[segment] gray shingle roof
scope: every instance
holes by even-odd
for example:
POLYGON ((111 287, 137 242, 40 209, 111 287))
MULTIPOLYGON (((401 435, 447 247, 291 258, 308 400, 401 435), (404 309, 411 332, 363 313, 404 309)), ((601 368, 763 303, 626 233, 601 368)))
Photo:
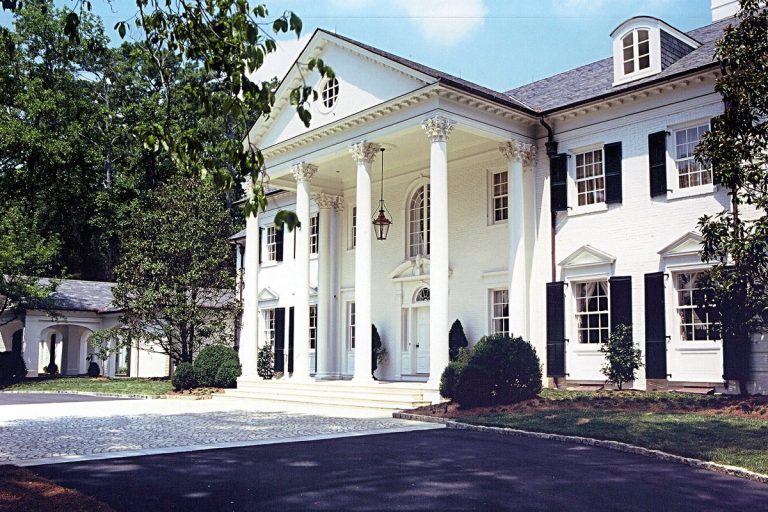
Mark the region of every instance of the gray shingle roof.
POLYGON ((464 91, 469 92, 504 105, 526 112, 531 113, 530 109, 523 103, 507 94, 502 93, 435 69, 416 62, 368 45, 347 37, 321 29, 317 30, 385 58, 398 63, 404 66, 429 76, 435 79, 442 84, 452 86, 464 91))
POLYGON ((102 312, 117 311, 112 304, 113 300, 112 289, 116 283, 105 282, 74 280, 66 279, 61 281, 56 289, 48 298, 43 301, 44 305, 49 308, 70 311, 81 311, 102 312))
POLYGON ((538 110, 549 111, 589 101, 604 96, 645 85, 709 66, 718 66, 714 59, 715 43, 722 34, 726 26, 734 22, 735 18, 728 18, 688 32, 689 36, 703 44, 701 46, 667 67, 660 73, 647 78, 613 87, 613 58, 607 58, 507 91, 508 95, 538 110))

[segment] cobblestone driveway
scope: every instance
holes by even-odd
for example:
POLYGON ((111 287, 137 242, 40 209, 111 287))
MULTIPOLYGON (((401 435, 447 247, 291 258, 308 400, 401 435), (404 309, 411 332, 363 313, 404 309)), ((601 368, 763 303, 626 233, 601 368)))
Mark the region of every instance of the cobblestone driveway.
POLYGON ((210 400, 190 401, 168 400, 120 401, 0 406, 0 461, 26 465, 194 450, 214 447, 243 446, 276 442, 313 439, 419 429, 431 427, 391 418, 355 418, 250 410, 249 403, 236 400, 210 400))

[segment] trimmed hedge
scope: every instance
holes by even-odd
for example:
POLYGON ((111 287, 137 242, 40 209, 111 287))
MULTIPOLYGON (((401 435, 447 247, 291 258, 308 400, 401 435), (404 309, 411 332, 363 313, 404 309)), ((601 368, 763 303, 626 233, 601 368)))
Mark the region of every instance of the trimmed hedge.
POLYGON ((92 361, 91 361, 88 366, 87 373, 89 377, 94 378, 98 377, 101 373, 100 367, 99 366, 96 362, 92 361))
POLYGON ((235 388, 237 379, 242 373, 241 364, 229 360, 222 363, 217 372, 215 386, 223 388, 235 388))
POLYGON ((219 369, 225 362, 231 362, 240 367, 238 355, 233 348, 222 345, 211 345, 201 350, 194 362, 194 366, 195 377, 198 385, 202 387, 209 387, 216 386, 216 380, 219 369))
POLYGON ((7 352, 0 352, 0 387, 6 386, 20 382, 26 377, 27 369, 22 355, 16 352, 9 351, 7 352))
POLYGON ((533 347, 520 337, 512 338, 506 335, 492 335, 484 337, 475 345, 466 364, 459 374, 455 389, 455 400, 463 407, 469 407, 508 404, 532 398, 542 390, 542 374, 540 361, 533 347))
POLYGON ((183 362, 178 364, 172 376, 171 382, 176 391, 191 389, 197 386, 194 369, 192 364, 187 362, 183 362))

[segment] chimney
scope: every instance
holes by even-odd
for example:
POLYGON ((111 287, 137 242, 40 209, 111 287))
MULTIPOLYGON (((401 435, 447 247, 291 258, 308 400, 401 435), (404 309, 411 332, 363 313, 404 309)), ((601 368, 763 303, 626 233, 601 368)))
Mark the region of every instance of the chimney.
POLYGON ((711 0, 712 20, 713 22, 733 16, 739 12, 739 0, 711 0))

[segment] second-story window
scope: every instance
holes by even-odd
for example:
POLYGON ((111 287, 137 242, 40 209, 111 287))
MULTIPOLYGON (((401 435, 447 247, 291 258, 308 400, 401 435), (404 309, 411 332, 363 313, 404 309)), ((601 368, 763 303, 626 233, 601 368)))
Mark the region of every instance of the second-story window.
POLYGON ((603 149, 601 149, 580 153, 576 155, 576 180, 578 204, 580 206, 588 205, 603 202, 605 201, 605 183, 603 159, 603 149))
POLYGON ((265 242, 265 254, 266 256, 265 261, 277 261, 277 234, 275 226, 271 226, 266 228, 265 242))
POLYGON ((310 254, 319 254, 319 219, 318 215, 315 215, 310 218, 310 254))
POLYGON ((678 182, 679 188, 685 188, 703 185, 710 185, 713 181, 712 169, 708 166, 704 166, 695 159, 695 149, 702 137, 709 129, 709 124, 705 124, 697 126, 678 130, 674 132, 675 148, 675 160, 678 173, 678 182))
POLYGON ((509 194, 508 187, 508 175, 507 171, 492 173, 491 188, 492 210, 492 219, 493 223, 505 222, 508 218, 509 194))
POLYGON ((419 187, 412 195, 409 202, 408 214, 407 256, 412 258, 421 255, 430 255, 430 201, 429 194, 430 188, 428 183, 419 187))

